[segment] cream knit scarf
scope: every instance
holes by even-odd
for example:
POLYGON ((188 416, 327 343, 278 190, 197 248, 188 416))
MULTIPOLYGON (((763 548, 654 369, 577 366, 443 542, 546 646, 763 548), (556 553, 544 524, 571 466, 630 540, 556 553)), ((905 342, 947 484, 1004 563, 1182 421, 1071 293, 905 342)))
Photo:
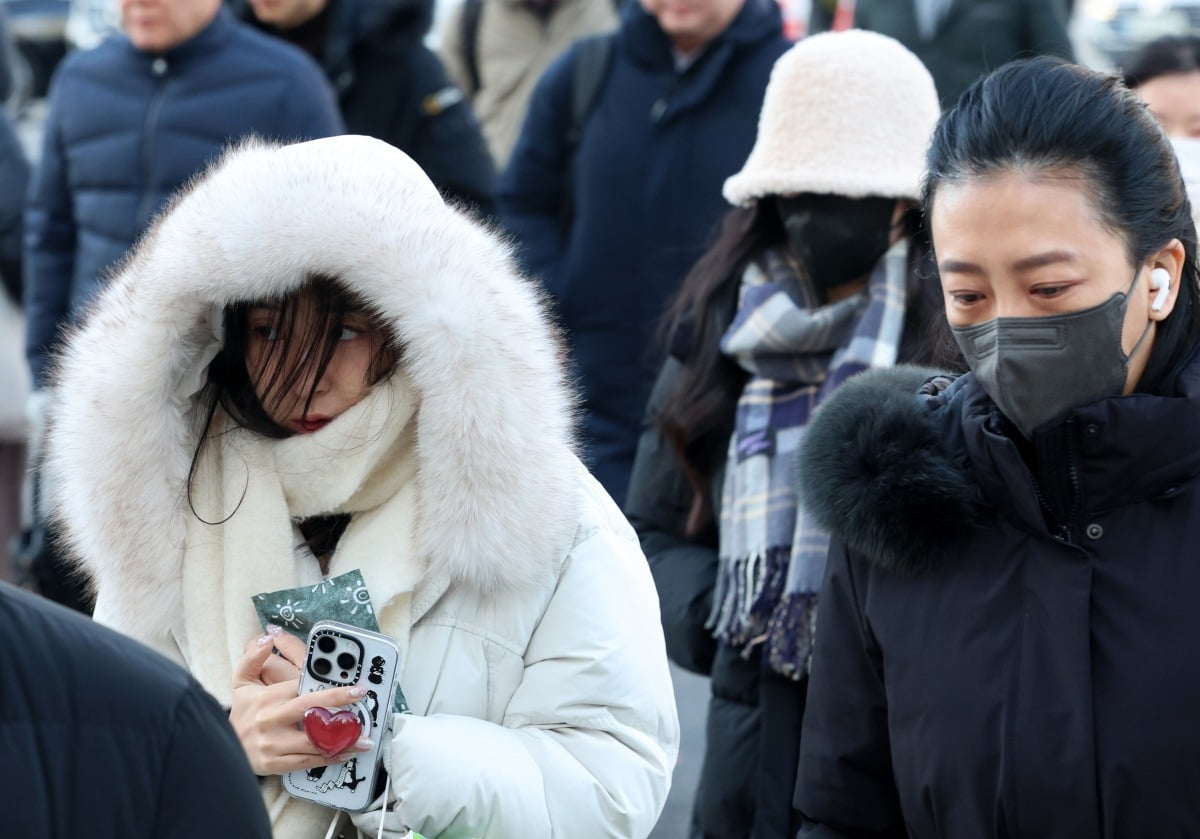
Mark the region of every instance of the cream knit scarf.
MULTIPOLYGON (((220 411, 197 465, 190 496, 196 515, 189 515, 183 566, 183 628, 177 643, 190 671, 223 705, 230 705, 232 672, 248 640, 262 634, 251 600, 254 594, 321 582, 320 568, 308 551, 296 551, 298 536, 292 521, 318 515, 346 513, 353 515, 331 559, 329 577, 359 568, 366 583, 382 631, 396 639, 404 656, 411 626, 411 593, 424 574, 427 559, 418 555, 414 537, 419 507, 415 437, 416 398, 406 376, 398 368, 390 378, 375 386, 364 399, 316 433, 275 441, 234 426, 220 411)), ((263 783, 276 837, 303 839, 322 837, 335 811, 288 798, 275 777, 263 783)))

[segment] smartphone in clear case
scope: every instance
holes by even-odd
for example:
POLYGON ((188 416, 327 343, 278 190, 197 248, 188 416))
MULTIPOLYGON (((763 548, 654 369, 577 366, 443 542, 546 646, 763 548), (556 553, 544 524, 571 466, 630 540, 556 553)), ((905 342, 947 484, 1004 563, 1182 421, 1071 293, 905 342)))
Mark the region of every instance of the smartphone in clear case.
POLYGON ((331 688, 359 685, 368 689, 364 699, 352 706, 332 708, 333 713, 347 711, 358 717, 363 735, 374 742, 373 748, 343 763, 283 774, 283 785, 288 794, 326 806, 350 812, 363 811, 370 803, 384 748, 388 746, 400 653, 397 644, 388 636, 336 621, 320 621, 313 626, 308 638, 308 647, 300 682, 300 695, 331 688))

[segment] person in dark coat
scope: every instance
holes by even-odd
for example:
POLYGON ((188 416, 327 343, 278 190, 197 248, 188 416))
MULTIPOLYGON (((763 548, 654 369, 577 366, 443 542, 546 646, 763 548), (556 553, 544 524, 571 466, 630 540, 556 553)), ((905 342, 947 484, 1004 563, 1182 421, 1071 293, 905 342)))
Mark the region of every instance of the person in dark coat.
POLYGON ((283 140, 309 139, 340 134, 343 127, 329 88, 316 66, 302 53, 237 22, 216 0, 180 0, 172 29, 129 26, 139 13, 134 6, 126 16, 127 37, 109 39, 96 48, 68 56, 53 80, 41 159, 35 170, 26 217, 28 352, 35 385, 41 387, 48 354, 61 327, 74 320, 102 284, 104 273, 117 262, 174 191, 213 160, 230 141, 252 134, 283 140))
POLYGON ((835 395, 813 423, 799 462, 800 491, 809 510, 835 534, 822 595, 795 800, 806 821, 801 837, 1045 837, 1049 839, 1200 835, 1200 670, 1191 666, 1200 625, 1195 544, 1200 537, 1200 294, 1195 227, 1171 145, 1143 104, 1116 79, 1046 57, 1010 64, 971 88, 940 124, 929 153, 925 202, 950 325, 971 372, 956 378, 909 370, 864 375, 835 395))
POLYGON ((14 127, 7 114, 0 111, 0 278, 7 293, 19 306, 22 285, 21 244, 23 225, 23 200, 29 179, 30 167, 14 127))
POLYGON ((196 839, 220 836, 269 839, 272 833, 254 774, 222 708, 184 670, 141 645, 64 608, 0 582, 0 634, 6 646, 0 662, 0 749, 7 757, 0 769, 0 798, 6 836, 54 839, 83 836, 105 839, 196 839))
POLYGON ((668 300, 700 255, 724 212, 720 184, 744 162, 754 141, 757 118, 771 66, 788 46, 775 0, 697 0, 684 15, 664 0, 625 3, 607 72, 573 151, 569 135, 576 46, 552 65, 537 85, 521 135, 500 186, 501 221, 517 239, 526 269, 541 279, 556 304, 580 378, 584 398, 582 438, 589 467, 619 504, 625 496, 646 401, 661 358, 651 353, 653 334, 668 300))
POLYGON ((919 358, 936 347, 931 331, 939 300, 926 281, 928 248, 916 204, 925 148, 940 112, 932 79, 916 57, 890 37, 858 31, 815 36, 801 42, 776 63, 766 94, 756 145, 741 172, 725 182, 725 196, 739 206, 727 215, 723 234, 687 277, 670 315, 671 353, 658 380, 638 450, 625 510, 639 534, 657 585, 670 657, 687 669, 712 676, 706 750, 693 815, 693 837, 770 839, 794 835, 800 823, 792 805, 814 619, 828 538, 797 508, 791 484, 791 460, 811 412, 850 377, 868 368, 919 358))
POLYGON ((29 166, 15 130, 6 113, 0 108, 0 281, 4 285, 0 292, 0 393, 4 393, 4 402, 0 404, 0 580, 14 580, 16 570, 12 551, 13 539, 20 531, 20 490, 24 482, 27 426, 25 404, 29 389, 27 368, 24 361, 20 309, 22 280, 21 259, 21 242, 23 201, 29 176, 29 166))
POLYGON ((304 50, 319 63, 335 90, 348 133, 376 137, 404 151, 417 162, 444 195, 484 216, 494 215, 494 168, 480 125, 462 91, 454 83, 438 57, 422 43, 433 17, 431 0, 238 0, 235 6, 244 20, 304 50))
POLYGON ((13 93, 15 85, 14 74, 16 47, 12 39, 7 9, 0 4, 0 105, 8 102, 13 93))
MULTIPOLYGON (((933 76, 944 108, 950 108, 970 84, 982 75, 1012 59, 1050 53, 1071 60, 1074 55, 1067 28, 1069 13, 1065 0, 855 0, 853 26, 893 36, 902 42, 924 62, 933 76)), ((817 32, 828 29, 832 21, 833 0, 818 0, 813 5, 810 31, 817 32)))
MULTIPOLYGON (((72 54, 57 68, 51 85, 42 152, 31 182, 25 213, 24 280, 26 351, 35 390, 30 402, 34 419, 31 458, 36 464, 41 414, 50 400, 46 370, 64 331, 77 321, 116 264, 176 190, 216 158, 224 146, 250 134, 287 141, 341 134, 343 126, 331 91, 319 69, 304 53, 237 22, 218 0, 182 0, 143 2, 122 1, 125 36, 108 39, 92 50, 72 54)), ((87 599, 79 585, 65 573, 41 523, 40 509, 34 528, 24 537, 23 562, 31 566, 43 594, 86 611, 87 599)))

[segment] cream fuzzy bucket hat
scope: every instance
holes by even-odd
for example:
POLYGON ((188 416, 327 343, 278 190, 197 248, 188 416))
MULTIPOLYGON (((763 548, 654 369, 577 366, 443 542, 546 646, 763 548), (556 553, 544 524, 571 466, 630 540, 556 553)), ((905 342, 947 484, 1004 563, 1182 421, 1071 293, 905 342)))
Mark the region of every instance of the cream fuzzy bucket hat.
POLYGON ((802 40, 776 61, 766 90, 755 145, 742 171, 726 180, 722 194, 734 205, 748 205, 764 196, 813 192, 858 197, 918 198, 926 150, 941 111, 933 80, 921 61, 895 39, 868 31, 852 30, 819 34, 802 40))

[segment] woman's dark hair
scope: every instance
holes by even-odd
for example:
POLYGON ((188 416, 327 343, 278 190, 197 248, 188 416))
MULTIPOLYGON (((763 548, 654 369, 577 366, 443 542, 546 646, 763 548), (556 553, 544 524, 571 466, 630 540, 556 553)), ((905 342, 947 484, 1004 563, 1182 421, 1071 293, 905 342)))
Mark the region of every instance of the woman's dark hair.
POLYGON ((1167 35, 1151 41, 1135 52, 1125 63, 1123 70, 1124 81, 1127 87, 1133 89, 1160 76, 1185 73, 1200 72, 1200 37, 1193 35, 1167 35))
MULTIPOLYGON (((304 404, 306 410, 310 405, 317 385, 337 349, 341 330, 348 317, 358 313, 374 324, 380 322, 367 305, 330 277, 312 275, 298 291, 279 299, 238 303, 226 310, 224 318, 225 339, 221 350, 209 366, 208 381, 214 392, 214 400, 238 425, 268 437, 280 438, 290 436, 293 432, 275 422, 258 394, 259 389, 269 401, 292 391, 304 377, 311 376, 312 383, 304 404), (275 326, 277 334, 253 374, 248 368, 247 348, 251 330, 250 317, 251 311, 262 306, 276 311, 275 326), (264 380, 256 390, 255 381, 264 376, 264 380), (299 318, 302 310, 313 317, 299 318)), ((387 338, 388 331, 378 326, 372 333, 380 339, 374 347, 367 379, 372 383, 379 381, 394 367, 399 353, 387 338)))
MULTIPOLYGON (((268 438, 290 437, 294 432, 274 421, 258 395, 254 381, 265 375, 261 390, 270 400, 290 392, 307 375, 313 381, 304 400, 305 411, 310 406, 318 384, 332 360, 346 319, 359 314, 375 327, 369 333, 376 342, 366 377, 371 384, 378 383, 392 371, 402 352, 373 309, 331 277, 312 274, 298 290, 275 299, 243 302, 228 307, 223 315, 224 343, 208 368, 205 395, 209 400, 208 416, 193 456, 187 484, 190 505, 192 480, 218 408, 223 409, 237 427, 245 428, 268 438), (252 310, 263 307, 274 310, 275 335, 266 354, 259 361, 257 371, 249 371, 248 349, 252 310)), ((336 542, 340 529, 331 537, 336 542)))
POLYGON ((786 235, 774 202, 760 200, 753 207, 735 208, 726 214, 713 243, 685 278, 663 321, 670 352, 683 362, 673 393, 661 404, 654 421, 681 461, 693 490, 693 503, 685 526, 689 535, 695 536, 712 520, 713 506, 711 495, 712 478, 725 456, 724 447, 732 430, 732 411, 748 375, 720 350, 719 341, 725 324, 713 322, 712 313, 729 286, 749 262, 770 247, 784 243, 786 235))
MULTIPOLYGON (((688 536, 695 537, 714 521, 713 480, 727 456, 727 444, 733 429, 734 409, 749 375, 720 350, 720 339, 735 308, 741 277, 746 266, 769 248, 785 246, 786 233, 775 201, 763 198, 753 206, 728 211, 711 246, 686 276, 664 319, 663 336, 672 354, 682 362, 673 392, 657 406, 654 421, 684 467, 693 494, 685 528, 688 536)), ((921 349, 908 349, 907 360, 934 363, 957 358, 957 350, 944 351, 951 341, 942 318, 927 315, 940 313, 940 291, 929 283, 933 270, 922 270, 928 253, 928 239, 920 211, 914 208, 902 217, 902 234, 910 240, 909 300, 911 317, 907 318, 905 339, 921 343, 921 349)))
POLYGON ((1080 177, 1087 187, 1101 223, 1125 241, 1129 263, 1135 267, 1176 238, 1183 243, 1186 254, 1177 301, 1171 315, 1159 324, 1152 353, 1138 386, 1139 392, 1170 392, 1176 371, 1200 337, 1197 265, 1197 236, 1185 187, 1172 146, 1142 102, 1117 77, 1094 72, 1052 57, 1039 57, 1008 64, 973 85, 938 124, 927 156, 928 171, 923 201, 928 219, 942 184, 963 182, 977 177, 1011 171, 1080 177))

